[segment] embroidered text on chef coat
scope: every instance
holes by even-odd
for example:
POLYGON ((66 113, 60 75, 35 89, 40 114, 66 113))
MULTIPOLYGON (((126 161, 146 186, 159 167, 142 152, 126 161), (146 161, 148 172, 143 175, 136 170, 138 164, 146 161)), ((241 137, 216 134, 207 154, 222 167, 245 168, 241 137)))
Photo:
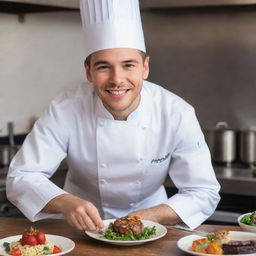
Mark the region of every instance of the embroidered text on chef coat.
POLYGON ((151 160, 151 164, 157 164, 162 162, 168 159, 170 155, 170 153, 167 154, 163 157, 162 158, 154 159, 151 160))

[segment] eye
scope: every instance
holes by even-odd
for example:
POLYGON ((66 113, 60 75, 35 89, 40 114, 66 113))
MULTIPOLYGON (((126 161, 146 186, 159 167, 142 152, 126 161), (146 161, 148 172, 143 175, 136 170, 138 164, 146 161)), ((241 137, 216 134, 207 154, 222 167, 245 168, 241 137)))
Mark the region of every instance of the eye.
POLYGON ((125 68, 131 68, 135 67, 135 64, 131 63, 127 63, 123 66, 125 66, 125 68))
POLYGON ((109 66, 107 65, 100 65, 96 67, 96 70, 104 70, 109 68, 109 66))

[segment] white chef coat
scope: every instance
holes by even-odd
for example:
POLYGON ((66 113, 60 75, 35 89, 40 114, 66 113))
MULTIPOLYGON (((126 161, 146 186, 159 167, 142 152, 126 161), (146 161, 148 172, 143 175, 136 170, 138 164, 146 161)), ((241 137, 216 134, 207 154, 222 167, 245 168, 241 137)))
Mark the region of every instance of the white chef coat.
POLYGON ((61 217, 61 215, 41 213, 42 208, 53 198, 64 193, 71 193, 92 202, 98 209, 104 219, 120 217, 137 210, 154 206, 163 203, 169 205, 180 217, 185 224, 191 228, 195 228, 211 215, 219 202, 219 184, 216 179, 211 163, 210 154, 203 135, 192 107, 178 96, 153 83, 144 81, 140 104, 136 110, 130 114, 126 121, 114 120, 112 115, 107 111, 91 85, 82 86, 75 90, 63 93, 54 99, 45 113, 35 124, 33 130, 26 138, 22 147, 11 162, 7 179, 7 198, 22 211, 26 217, 32 221, 53 217, 61 217), (63 190, 49 180, 65 157, 67 157, 69 169, 63 190), (163 184, 168 174, 178 189, 178 193, 168 199, 163 184))

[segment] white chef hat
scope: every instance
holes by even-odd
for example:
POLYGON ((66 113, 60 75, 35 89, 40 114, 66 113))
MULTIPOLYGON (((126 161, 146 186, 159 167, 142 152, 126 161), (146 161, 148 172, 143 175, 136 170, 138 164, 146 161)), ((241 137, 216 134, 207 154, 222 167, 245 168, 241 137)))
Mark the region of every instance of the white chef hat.
POLYGON ((134 48, 146 52, 142 27, 138 0, 80 0, 80 9, 84 34, 85 34, 85 56, 88 56, 92 53, 103 49, 122 48, 134 48))

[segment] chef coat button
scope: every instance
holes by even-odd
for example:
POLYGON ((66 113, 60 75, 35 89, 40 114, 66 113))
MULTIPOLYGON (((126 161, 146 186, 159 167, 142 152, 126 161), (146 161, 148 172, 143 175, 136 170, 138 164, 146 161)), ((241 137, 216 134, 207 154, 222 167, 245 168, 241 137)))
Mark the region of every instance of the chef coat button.
POLYGON ((104 122, 100 122, 99 124, 102 128, 104 126, 104 122))
POLYGON ((135 183, 138 185, 142 184, 141 183, 138 179, 135 183))
POLYGON ((103 184, 107 183, 106 182, 106 180, 104 179, 100 179, 100 183, 103 184))
POLYGON ((105 168, 106 166, 105 162, 104 164, 103 162, 100 166, 102 167, 100 168, 105 168))
POLYGON ((135 205, 135 203, 131 203, 128 205, 133 206, 135 205))
POLYGON ((139 161, 143 161, 144 159, 145 158, 141 157, 140 156, 139 161))
POLYGON ((142 126, 142 130, 144 130, 144 132, 147 128, 147 126, 142 126))

